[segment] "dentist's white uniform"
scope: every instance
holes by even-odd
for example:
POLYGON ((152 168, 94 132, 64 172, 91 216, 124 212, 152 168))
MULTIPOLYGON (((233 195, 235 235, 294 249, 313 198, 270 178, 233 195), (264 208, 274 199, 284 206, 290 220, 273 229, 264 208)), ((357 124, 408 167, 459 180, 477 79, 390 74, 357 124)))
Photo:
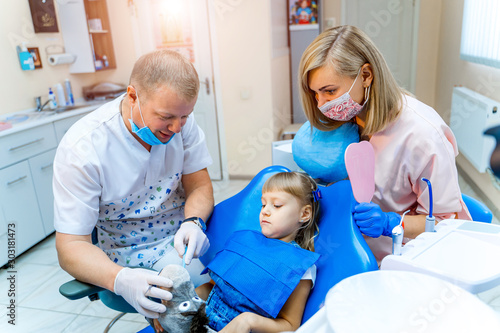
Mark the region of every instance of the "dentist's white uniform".
POLYGON ((150 267, 163 256, 173 249, 173 238, 184 218, 184 209, 185 197, 181 181, 182 175, 196 172, 205 168, 212 163, 205 141, 205 137, 191 114, 179 134, 175 135, 167 145, 153 145, 149 153, 127 129, 120 112, 120 102, 123 96, 106 104, 77 122, 64 136, 58 148, 54 163, 55 228, 58 232, 77 235, 89 235, 97 225, 98 231, 98 245, 112 261, 122 266, 137 266, 150 267))

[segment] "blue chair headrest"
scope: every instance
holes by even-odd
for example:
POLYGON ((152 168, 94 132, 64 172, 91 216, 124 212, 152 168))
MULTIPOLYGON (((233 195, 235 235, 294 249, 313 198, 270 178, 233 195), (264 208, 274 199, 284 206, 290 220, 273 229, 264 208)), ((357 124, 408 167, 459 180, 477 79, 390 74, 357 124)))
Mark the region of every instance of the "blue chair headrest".
POLYGON ((359 142, 358 124, 350 122, 346 123, 331 131, 321 131, 313 127, 311 132, 311 125, 307 121, 299 130, 295 136, 292 145, 293 158, 297 165, 312 177, 327 183, 335 182, 347 178, 347 172, 345 167, 344 154, 348 145, 354 142, 359 142))

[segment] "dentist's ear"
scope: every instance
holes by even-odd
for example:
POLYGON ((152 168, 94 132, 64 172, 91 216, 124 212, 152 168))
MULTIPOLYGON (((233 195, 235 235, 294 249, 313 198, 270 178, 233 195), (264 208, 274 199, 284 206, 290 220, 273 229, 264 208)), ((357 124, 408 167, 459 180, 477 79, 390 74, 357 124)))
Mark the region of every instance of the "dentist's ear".
POLYGON ((299 222, 304 223, 304 222, 308 222, 311 219, 312 215, 312 209, 311 205, 307 205, 303 207, 301 211, 301 214, 299 222))
POLYGON ((137 93, 135 87, 132 86, 132 85, 128 85, 130 86, 127 86, 127 97, 130 104, 134 104, 137 100, 137 93))

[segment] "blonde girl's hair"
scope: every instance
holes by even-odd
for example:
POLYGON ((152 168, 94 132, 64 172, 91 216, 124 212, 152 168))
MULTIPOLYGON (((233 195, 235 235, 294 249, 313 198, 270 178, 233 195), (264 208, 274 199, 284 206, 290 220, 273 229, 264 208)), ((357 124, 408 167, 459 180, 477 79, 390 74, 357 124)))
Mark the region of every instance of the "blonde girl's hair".
POLYGON ((367 63, 371 65, 373 76, 369 96, 365 106, 367 115, 362 135, 371 135, 382 130, 399 116, 403 103, 403 95, 407 92, 399 86, 389 69, 381 53, 367 35, 357 27, 345 25, 327 29, 316 38, 307 48, 303 54, 299 65, 298 80, 301 102, 306 116, 312 125, 320 130, 327 131, 332 130, 340 126, 343 122, 335 121, 328 118, 318 109, 314 91, 309 88, 309 76, 311 71, 326 66, 332 66, 338 75, 350 77, 354 79, 363 65, 367 63))
POLYGON ((303 222, 303 226, 298 231, 295 240, 300 247, 314 252, 314 238, 318 235, 319 231, 318 222, 320 206, 319 200, 315 200, 313 192, 317 190, 318 187, 315 181, 307 174, 298 172, 281 172, 270 177, 263 186, 262 191, 264 193, 274 191, 280 191, 288 193, 295 197, 303 206, 310 205, 312 210, 310 221, 303 222))
POLYGON ((158 89, 165 87, 169 88, 176 92, 179 98, 186 102, 191 102, 198 96, 199 84, 198 74, 190 61, 180 54, 171 50, 163 49, 148 53, 140 57, 136 62, 132 71, 129 84, 140 90, 144 100, 158 89))

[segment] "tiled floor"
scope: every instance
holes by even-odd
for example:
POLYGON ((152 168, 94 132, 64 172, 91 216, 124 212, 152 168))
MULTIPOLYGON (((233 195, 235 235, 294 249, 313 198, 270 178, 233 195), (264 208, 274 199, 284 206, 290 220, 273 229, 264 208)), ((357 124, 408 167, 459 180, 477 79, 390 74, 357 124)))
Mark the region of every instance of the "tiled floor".
MULTIPOLYGON (((17 292, 16 326, 9 325, 5 310, 9 300, 7 293, 9 283, 7 279, 8 275, 5 269, 0 270, 0 306, 2 310, 0 314, 0 332, 48 332, 52 333, 63 332, 71 333, 84 332, 102 332, 108 323, 118 313, 104 306, 101 302, 91 302, 87 299, 72 301, 67 300, 59 294, 58 289, 61 284, 73 278, 59 267, 55 247, 55 237, 52 235, 19 257, 16 263, 16 267, 18 279, 16 288, 17 292)), ((127 314, 114 325, 110 332, 130 333, 139 331, 148 325, 142 316, 137 314, 127 314)), ((237 193, 249 182, 247 181, 214 182, 215 201, 218 202, 237 193)), ((498 290, 481 294, 480 298, 491 305, 494 309, 500 312, 500 287, 498 290)), ((462 191, 472 196, 477 197, 470 186, 461 179, 460 183, 462 191)), ((494 219, 494 223, 499 224, 498 220, 494 219)))

